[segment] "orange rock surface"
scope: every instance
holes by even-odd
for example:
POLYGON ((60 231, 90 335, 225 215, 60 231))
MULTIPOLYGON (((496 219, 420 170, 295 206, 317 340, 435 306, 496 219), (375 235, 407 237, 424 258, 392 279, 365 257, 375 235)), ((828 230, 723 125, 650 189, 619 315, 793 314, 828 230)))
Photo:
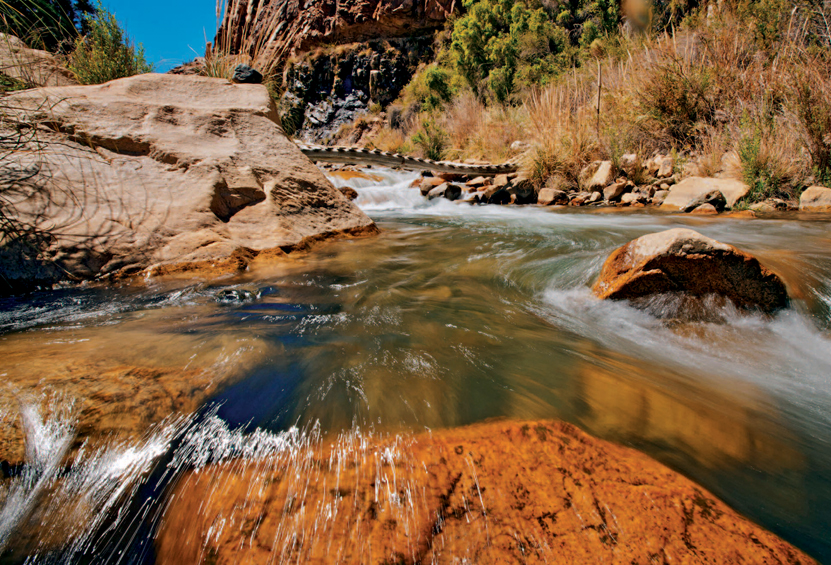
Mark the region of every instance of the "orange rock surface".
POLYGON ((157 537, 157 556, 159 564, 186 563, 544 563, 813 563, 809 557, 735 513, 707 491, 641 453, 591 437, 568 424, 556 422, 513 422, 499 421, 463 428, 381 440, 355 434, 256 460, 232 460, 188 473, 170 496, 169 505, 157 537))

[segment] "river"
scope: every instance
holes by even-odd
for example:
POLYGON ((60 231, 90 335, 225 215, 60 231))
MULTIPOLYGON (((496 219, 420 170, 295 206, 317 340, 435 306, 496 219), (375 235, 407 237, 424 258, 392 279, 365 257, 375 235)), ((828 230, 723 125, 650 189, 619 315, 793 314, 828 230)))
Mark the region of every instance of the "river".
POLYGON ((793 214, 756 220, 668 215, 644 210, 615 211, 483 206, 424 199, 408 185, 417 174, 374 170, 378 180, 332 178, 359 189, 357 203, 380 225, 382 236, 330 243, 305 256, 219 280, 145 280, 112 287, 69 287, 2 301, 0 308, 0 373, 6 380, 0 393, 0 416, 5 427, 0 542, 5 562, 152 563, 155 558, 154 540, 171 488, 184 472, 220 461, 276 457, 320 438, 419 433, 501 418, 516 420, 560 419, 596 436, 634 447, 700 483, 745 516, 826 563, 831 563, 831 350, 831 223, 828 218, 793 214), (611 251, 637 236, 673 227, 688 227, 753 254, 785 279, 792 297, 791 307, 771 318, 743 313, 712 300, 689 314, 688 305, 667 295, 639 307, 595 300, 588 289, 611 251))

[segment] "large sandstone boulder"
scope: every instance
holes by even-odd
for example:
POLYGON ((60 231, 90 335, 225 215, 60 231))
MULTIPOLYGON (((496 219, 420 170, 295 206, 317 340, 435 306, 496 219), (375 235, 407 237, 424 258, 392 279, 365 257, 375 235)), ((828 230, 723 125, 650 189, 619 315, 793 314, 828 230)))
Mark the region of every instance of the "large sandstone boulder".
POLYGON ((831 189, 819 186, 812 186, 805 190, 800 197, 799 209, 804 211, 825 212, 831 212, 831 189))
POLYGON ((1 249, 0 276, 16 290, 67 278, 75 280, 142 272, 157 273, 206 268, 214 272, 244 268, 255 258, 275 257, 334 235, 376 233, 375 224, 334 187, 282 132, 273 102, 263 85, 238 85, 222 79, 154 74, 125 78, 102 85, 36 89, 17 93, 3 99, 8 113, 23 126, 38 127, 38 136, 7 159, 2 186, 15 222, 30 230, 26 241, 7 242, 1 249))
POLYGON ((63 67, 54 55, 46 51, 27 48, 25 43, 16 37, 5 34, 0 34, 0 73, 20 81, 29 86, 58 86, 77 85, 78 83, 70 71, 63 67))
POLYGON ((668 195, 661 205, 661 209, 668 210, 679 210, 688 212, 705 203, 710 203, 717 207, 712 198, 706 198, 715 191, 720 192, 724 197, 723 201, 726 206, 732 208, 749 190, 749 186, 739 180, 731 179, 721 179, 705 177, 690 177, 673 186, 668 195))
POLYGON ((740 307, 760 310, 769 313, 786 306, 788 301, 786 288, 777 275, 760 265, 757 259, 739 249, 704 236, 690 229, 678 228, 640 237, 615 250, 604 263, 599 279, 592 289, 600 299, 632 299, 668 292, 682 292, 695 296, 713 294, 725 297, 740 307))
POLYGON ((568 423, 542 422, 492 422, 464 428, 390 437, 342 436, 315 443, 292 444, 270 456, 247 461, 229 459, 188 473, 176 484, 156 537, 157 564, 289 562, 317 564, 333 563, 547 563, 570 564, 603 563, 814 563, 811 558, 737 514, 710 493, 641 453, 588 436, 568 423))

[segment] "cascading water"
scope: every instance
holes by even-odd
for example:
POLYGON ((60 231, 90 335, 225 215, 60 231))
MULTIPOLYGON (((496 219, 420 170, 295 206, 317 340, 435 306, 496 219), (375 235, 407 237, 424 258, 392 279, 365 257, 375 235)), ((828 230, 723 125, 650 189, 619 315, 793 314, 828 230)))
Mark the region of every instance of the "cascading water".
MULTIPOLYGON (((232 530, 263 563, 373 554, 364 506, 405 533, 396 546, 404 561, 446 554, 468 560, 463 543, 433 548, 415 526, 431 512, 413 436, 496 418, 569 420, 595 435, 632 445, 692 477, 750 518, 820 558, 830 561, 831 445, 831 248, 827 218, 791 217, 750 221, 663 215, 639 211, 613 213, 489 206, 426 199, 409 186, 418 174, 372 169, 367 178, 331 179, 358 190, 357 202, 383 229, 381 237, 334 242, 299 260, 216 281, 67 289, 6 300, 0 312, 0 373, 17 387, 0 395, 7 465, 0 493, 0 548, 9 562, 211 562, 232 530), (771 318, 741 312, 712 298, 691 308, 676 296, 660 296, 635 304, 598 302, 588 290, 606 257, 615 247, 644 234, 682 225, 751 252, 784 277, 793 298, 791 307, 771 318), (279 494, 280 510, 273 518, 254 512, 279 494), (189 489, 207 495, 196 507, 177 496, 189 489), (351 523, 351 538, 337 529, 351 523)), ((477 482, 463 493, 462 508, 487 540, 492 528, 477 482)), ((476 478, 477 467, 472 457, 464 466, 476 478)), ((557 557, 539 542, 538 555, 557 557)))

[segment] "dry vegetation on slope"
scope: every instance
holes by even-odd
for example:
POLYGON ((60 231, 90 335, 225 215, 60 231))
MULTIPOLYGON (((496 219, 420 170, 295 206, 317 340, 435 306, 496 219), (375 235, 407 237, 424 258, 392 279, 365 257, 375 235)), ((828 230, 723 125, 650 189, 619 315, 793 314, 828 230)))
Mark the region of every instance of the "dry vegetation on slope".
MULTIPOLYGON (((684 17, 660 33, 634 32, 628 24, 618 32, 597 38, 571 55, 571 68, 560 68, 546 78, 547 86, 522 88, 502 104, 488 96, 487 87, 460 86, 451 64, 439 63, 419 73, 397 103, 388 109, 384 128, 362 137, 347 130, 341 138, 387 150, 413 153, 434 158, 480 159, 498 162, 524 152, 525 169, 538 185, 576 186, 580 169, 597 158, 619 163, 622 155, 634 152, 644 161, 657 152, 675 154, 676 169, 706 175, 722 174, 743 179, 750 187, 749 202, 775 196, 794 198, 805 186, 831 182, 831 9, 828 2, 765 0, 754 2, 712 2, 686 11, 684 17)), ((366 122, 355 125, 366 130, 366 122)))

